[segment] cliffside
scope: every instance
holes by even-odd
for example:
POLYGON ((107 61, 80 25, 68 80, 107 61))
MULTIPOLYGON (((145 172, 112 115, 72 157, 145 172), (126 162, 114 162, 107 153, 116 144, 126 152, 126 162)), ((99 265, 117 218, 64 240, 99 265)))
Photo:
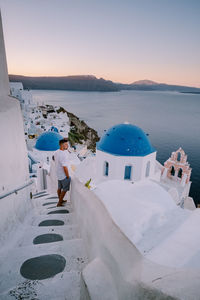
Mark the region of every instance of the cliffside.
POLYGON ((70 124, 69 124, 71 128, 68 136, 71 146, 75 145, 77 143, 83 144, 83 140, 89 149, 93 152, 97 151, 96 150, 96 142, 98 142, 100 138, 99 137, 96 131, 88 126, 83 120, 81 120, 76 116, 74 114, 67 111, 62 107, 60 107, 57 111, 57 113, 64 112, 62 113, 67 113, 69 120, 70 124))

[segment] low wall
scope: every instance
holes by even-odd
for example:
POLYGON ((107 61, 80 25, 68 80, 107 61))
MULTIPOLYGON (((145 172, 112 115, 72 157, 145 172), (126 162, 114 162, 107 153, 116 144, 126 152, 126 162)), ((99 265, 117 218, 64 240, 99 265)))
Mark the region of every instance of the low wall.
POLYGON ((15 233, 17 231, 16 229, 20 226, 24 226, 23 223, 24 219, 32 208, 30 197, 31 186, 30 186, 18 191, 17 194, 15 193, 1 199, 0 200, 0 210, 1 214, 0 221, 0 250, 2 250, 4 246, 9 247, 9 243, 10 241, 13 245, 13 239, 18 239, 18 238, 15 233))
POLYGON ((85 243, 90 262, 83 272, 83 278, 86 284, 90 298, 95 300, 102 299, 111 299, 115 300, 120 299, 124 300, 133 299, 175 299, 164 295, 162 292, 148 286, 141 282, 142 274, 144 267, 144 260, 142 255, 123 233, 117 225, 113 221, 111 217, 101 201, 93 192, 84 187, 77 178, 73 177, 71 189, 71 199, 74 209, 76 220, 79 225, 81 235, 85 243))
POLYGON ((23 121, 19 101, 11 97, 8 96, 3 98, 5 102, 0 103, 0 134, 1 144, 0 167, 0 194, 11 190, 15 188, 16 186, 24 184, 29 179, 28 162, 28 155, 24 136, 23 121))

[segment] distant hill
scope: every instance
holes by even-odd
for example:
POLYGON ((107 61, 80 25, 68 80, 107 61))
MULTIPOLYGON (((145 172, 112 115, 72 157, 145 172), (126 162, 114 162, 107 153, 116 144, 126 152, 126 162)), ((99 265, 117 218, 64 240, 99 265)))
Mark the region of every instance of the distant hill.
POLYGON ((200 94, 200 88, 191 87, 185 86, 174 85, 170 85, 162 83, 158 83, 147 79, 134 82, 131 84, 127 84, 115 83, 109 80, 106 80, 102 78, 99 79, 94 76, 90 75, 69 76, 59 77, 32 77, 17 75, 9 75, 9 80, 13 82, 22 82, 25 89, 37 89, 60 90, 85 91, 93 91, 110 92, 124 90, 131 90, 154 91, 175 91, 185 93, 195 93, 200 94))
POLYGON ((150 80, 144 79, 146 80, 142 80, 136 81, 133 83, 131 84, 134 85, 149 85, 149 86, 153 85, 157 85, 158 83, 155 82, 150 80))
POLYGON ((162 83, 158 83, 153 81, 147 80, 139 80, 141 81, 137 81, 131 84, 130 85, 130 89, 133 90, 137 90, 156 91, 175 91, 183 93, 195 93, 200 94, 200 88, 184 86, 175 85, 171 85, 162 83))
POLYGON ((22 82, 25 89, 38 89, 59 90, 63 90, 86 91, 100 91, 104 92, 115 91, 119 91, 119 87, 111 81, 107 80, 105 80, 102 78, 98 79, 94 76, 89 75, 79 76, 52 77, 32 77, 17 75, 9 75, 9 80, 12 82, 22 82))

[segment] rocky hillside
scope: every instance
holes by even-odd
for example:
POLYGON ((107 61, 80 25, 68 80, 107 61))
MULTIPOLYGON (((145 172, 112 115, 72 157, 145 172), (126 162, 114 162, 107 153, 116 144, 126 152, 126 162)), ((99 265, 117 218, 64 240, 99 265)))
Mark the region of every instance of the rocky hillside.
POLYGON ((62 113, 67 113, 69 120, 70 124, 69 124, 71 128, 68 136, 71 146, 76 145, 74 144, 78 143, 82 144, 84 140, 84 142, 91 151, 94 152, 96 151, 96 142, 98 142, 100 138, 99 137, 96 131, 88 126, 83 120, 81 120, 76 116, 74 114, 67 111, 64 108, 60 107, 57 111, 57 113, 64 112, 62 113))

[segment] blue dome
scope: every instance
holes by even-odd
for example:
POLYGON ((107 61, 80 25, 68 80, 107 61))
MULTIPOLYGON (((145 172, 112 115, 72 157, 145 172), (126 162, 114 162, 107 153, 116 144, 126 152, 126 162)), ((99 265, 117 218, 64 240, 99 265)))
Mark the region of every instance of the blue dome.
POLYGON ((53 126, 52 126, 50 130, 48 131, 57 132, 58 133, 59 132, 57 128, 53 126))
POLYGON ((104 152, 119 156, 145 156, 156 151, 152 146, 147 136, 142 129, 138 127, 131 124, 119 124, 112 127, 105 133, 97 144, 97 149, 104 152))
POLYGON ((59 140, 63 139, 63 137, 59 134, 55 132, 51 132, 49 131, 41 134, 37 140, 35 146, 36 149, 46 151, 54 151, 60 148, 59 144, 59 140))

